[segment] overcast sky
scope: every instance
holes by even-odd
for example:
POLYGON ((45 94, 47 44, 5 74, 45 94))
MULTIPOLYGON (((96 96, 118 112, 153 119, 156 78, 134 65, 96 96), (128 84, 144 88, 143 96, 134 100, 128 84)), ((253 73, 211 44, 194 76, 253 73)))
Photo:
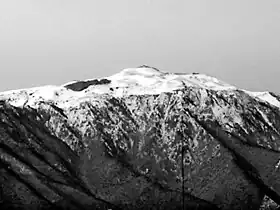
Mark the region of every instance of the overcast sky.
POLYGON ((274 0, 0 0, 0 91, 51 84, 61 84, 73 80, 78 80, 108 76, 118 72, 125 68, 134 67, 145 64, 170 72, 197 72, 209 74, 241 88, 252 90, 270 90, 280 93, 280 0, 274 0))

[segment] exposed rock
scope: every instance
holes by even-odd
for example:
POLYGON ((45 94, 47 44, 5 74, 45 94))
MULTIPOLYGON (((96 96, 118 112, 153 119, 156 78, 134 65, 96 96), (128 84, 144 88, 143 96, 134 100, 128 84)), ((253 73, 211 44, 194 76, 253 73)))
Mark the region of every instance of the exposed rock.
POLYGON ((87 89, 89 86, 94 85, 100 85, 109 84, 111 81, 107 79, 102 79, 100 80, 96 79, 94 80, 84 81, 80 81, 69 84, 65 86, 65 88, 70 89, 74 91, 81 91, 87 89))

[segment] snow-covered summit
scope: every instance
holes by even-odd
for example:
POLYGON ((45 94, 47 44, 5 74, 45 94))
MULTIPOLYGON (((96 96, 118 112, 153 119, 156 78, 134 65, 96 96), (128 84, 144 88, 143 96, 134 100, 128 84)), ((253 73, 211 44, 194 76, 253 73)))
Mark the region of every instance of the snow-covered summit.
MULTIPOLYGON (((194 74, 170 73, 162 72, 152 67, 142 66, 143 67, 125 69, 118 73, 106 78, 112 81, 112 86, 129 87, 133 86, 137 88, 139 92, 135 94, 141 94, 145 92, 144 94, 157 94, 163 92, 170 92, 174 90, 179 89, 186 86, 192 86, 204 88, 217 90, 230 89, 236 89, 236 87, 230 85, 216 79, 217 78, 212 77, 202 74, 194 74)), ((134 92, 131 89, 130 92, 134 92)))
MULTIPOLYGON (((96 79, 81 81, 73 81, 60 86, 45 86, 27 89, 9 91, 0 93, 0 99, 8 100, 12 105, 19 106, 27 105, 34 106, 41 101, 50 101, 55 103, 60 106, 70 106, 82 100, 92 99, 97 94, 107 94, 116 97, 121 97, 129 95, 141 95, 148 94, 146 95, 160 94, 164 92, 170 92, 181 89, 188 86, 214 90, 216 91, 223 90, 237 90, 236 87, 219 80, 213 77, 204 74, 192 73, 188 74, 182 73, 171 73, 163 72, 155 68, 144 65, 136 68, 130 68, 122 70, 118 73, 100 80, 96 79)), ((252 92, 247 91, 251 96, 260 98, 260 100, 271 101, 273 105, 280 105, 280 103, 275 103, 276 99, 271 96, 267 97, 263 97, 260 93, 256 94, 252 92)))

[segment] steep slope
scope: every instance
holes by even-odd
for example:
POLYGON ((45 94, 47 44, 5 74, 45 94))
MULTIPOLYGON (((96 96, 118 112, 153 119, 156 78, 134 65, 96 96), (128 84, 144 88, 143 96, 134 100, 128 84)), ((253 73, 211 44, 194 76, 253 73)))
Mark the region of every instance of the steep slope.
POLYGON ((146 209, 214 208, 227 209, 258 209, 265 194, 279 204, 280 188, 279 164, 280 158, 280 126, 279 97, 272 93, 256 93, 242 90, 209 76, 198 74, 169 74, 147 66, 125 70, 103 80, 92 80, 69 83, 60 87, 52 86, 0 93, 3 101, 0 108, 1 130, 0 146, 1 152, 0 158, 2 167, 0 183, 4 192, 2 200, 4 204, 33 206, 48 205, 68 205, 77 209, 84 205, 97 208, 146 209))

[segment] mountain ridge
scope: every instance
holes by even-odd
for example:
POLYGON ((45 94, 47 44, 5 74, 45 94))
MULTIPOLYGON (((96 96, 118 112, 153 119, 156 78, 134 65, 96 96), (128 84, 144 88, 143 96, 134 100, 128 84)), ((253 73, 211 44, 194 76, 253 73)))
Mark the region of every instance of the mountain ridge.
POLYGON ((256 92, 240 89, 215 78, 204 74, 194 73, 189 74, 183 73, 172 73, 162 72, 155 68, 144 65, 137 68, 130 68, 122 70, 122 71, 111 76, 98 79, 93 79, 69 82, 59 86, 52 85, 0 92, 0 100, 9 100, 13 105, 18 106, 29 105, 34 106, 39 101, 51 101, 59 103, 63 106, 67 106, 68 101, 81 98, 92 97, 96 94, 108 94, 117 97, 122 97, 128 95, 140 95, 145 94, 150 95, 179 90, 185 87, 195 87, 207 89, 212 89, 218 91, 228 91, 241 90, 258 99, 269 102, 275 106, 280 107, 280 103, 276 96, 278 95, 267 91, 263 92, 256 92))

